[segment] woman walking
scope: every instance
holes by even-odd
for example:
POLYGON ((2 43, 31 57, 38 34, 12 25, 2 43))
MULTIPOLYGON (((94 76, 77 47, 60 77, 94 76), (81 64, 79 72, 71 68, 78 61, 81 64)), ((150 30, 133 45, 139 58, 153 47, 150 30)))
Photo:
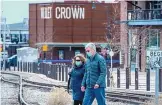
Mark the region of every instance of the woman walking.
POLYGON ((69 72, 70 80, 70 87, 72 90, 72 94, 74 102, 74 105, 82 105, 82 103, 84 96, 84 92, 81 91, 81 86, 82 80, 84 76, 85 69, 84 66, 85 62, 85 58, 84 55, 80 54, 78 54, 73 58, 72 67, 73 65, 71 72, 69 72))

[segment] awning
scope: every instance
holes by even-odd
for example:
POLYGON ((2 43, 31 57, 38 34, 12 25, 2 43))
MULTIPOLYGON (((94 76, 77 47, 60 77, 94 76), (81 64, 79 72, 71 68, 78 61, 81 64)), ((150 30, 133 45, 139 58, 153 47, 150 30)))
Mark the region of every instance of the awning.
MULTIPOLYGON (((88 43, 62 43, 56 42, 58 43, 50 42, 44 42, 42 43, 36 43, 36 46, 40 46, 47 45, 53 47, 86 47, 84 46, 88 43)), ((101 43, 95 42, 97 43, 93 42, 94 43, 98 46, 102 46, 100 45, 104 46, 105 44, 105 46, 109 43, 101 43)))

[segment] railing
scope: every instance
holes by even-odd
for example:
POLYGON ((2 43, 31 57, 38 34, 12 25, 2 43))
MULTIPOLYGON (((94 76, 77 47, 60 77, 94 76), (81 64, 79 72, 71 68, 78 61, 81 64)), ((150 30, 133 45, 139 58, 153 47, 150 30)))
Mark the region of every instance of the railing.
POLYGON ((149 20, 158 19, 162 19, 162 9, 157 9, 151 10, 145 9, 147 10, 128 10, 128 20, 149 20))
MULTIPOLYGON (((137 68, 133 68, 136 70, 131 70, 136 72, 131 72, 130 68, 126 68, 126 70, 123 70, 119 68, 116 69, 115 67, 113 70, 113 75, 109 74, 111 73, 110 70, 109 66, 107 66, 107 74, 106 83, 107 87, 119 88, 124 89, 124 88, 129 89, 141 90, 146 91, 144 90, 150 91, 154 91, 155 87, 154 82, 155 82, 154 80, 152 81, 153 78, 155 78, 155 72, 150 69, 152 68, 148 68, 147 67, 146 72, 139 72, 139 69, 137 68), (143 82, 142 83, 140 82, 139 81, 139 80, 143 82), (135 88, 132 88, 133 87, 135 88)), ((10 71, 30 72, 32 73, 43 74, 50 78, 60 81, 67 82, 69 77, 68 76, 68 72, 72 71, 71 70, 72 65, 60 64, 50 64, 46 63, 30 62, 18 62, 17 67, 13 69, 7 69, 10 71)), ((159 91, 162 92, 162 69, 160 69, 159 74, 159 91)), ((6 71, 5 69, 4 71, 6 71)))

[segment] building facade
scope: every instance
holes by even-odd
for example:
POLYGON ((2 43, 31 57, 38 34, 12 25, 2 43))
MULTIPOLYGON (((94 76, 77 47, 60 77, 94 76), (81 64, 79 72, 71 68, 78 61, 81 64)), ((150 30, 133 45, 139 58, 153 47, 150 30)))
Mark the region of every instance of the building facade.
POLYGON ((26 18, 22 21, 24 22, 19 23, 9 24, 2 24, 1 27, 1 35, 0 39, 1 39, 3 45, 4 39, 5 41, 5 49, 8 53, 8 57, 9 57, 16 54, 16 49, 19 48, 29 46, 29 36, 28 23, 28 19, 26 18), (5 40, 4 38, 5 35, 5 40))
MULTIPOLYGON (((89 42, 93 42, 97 44, 98 47, 107 44, 107 39, 106 35, 107 31, 108 31, 106 26, 105 25, 108 21, 112 22, 114 15, 115 10, 114 12, 113 6, 120 7, 119 3, 110 4, 106 3, 95 3, 95 4, 91 2, 65 2, 63 3, 56 2, 52 3, 44 3, 30 4, 29 7, 29 24, 30 42, 30 46, 35 47, 37 47, 41 49, 44 45, 48 46, 48 51, 44 52, 41 51, 41 59, 62 60, 71 60, 72 57, 76 54, 80 52, 81 53, 85 53, 84 50, 84 45, 89 42)), ((113 58, 114 60, 118 60, 118 65, 119 63, 119 54, 116 54, 113 58)), ((120 27, 120 24, 117 24, 118 28, 120 27)), ((101 48, 97 48, 98 52, 101 48)))
POLYGON ((162 48, 162 3, 161 1, 140 1, 136 0, 138 1, 122 1, 121 4, 122 5, 121 12, 121 21, 125 21, 125 24, 122 24, 122 25, 121 29, 123 33, 121 35, 121 45, 123 49, 124 55, 124 67, 129 67, 131 64, 132 69, 136 68, 135 67, 140 69, 141 71, 145 71, 147 65, 148 67, 149 66, 150 69, 150 64, 148 64, 148 66, 146 60, 147 55, 147 51, 154 50, 161 50, 162 48), (127 31, 124 30, 127 29, 127 31))

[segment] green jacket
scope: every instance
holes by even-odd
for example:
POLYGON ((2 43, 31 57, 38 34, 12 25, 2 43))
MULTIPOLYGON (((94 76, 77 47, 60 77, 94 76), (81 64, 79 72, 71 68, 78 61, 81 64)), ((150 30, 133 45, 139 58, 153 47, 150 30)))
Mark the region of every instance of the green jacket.
POLYGON ((97 53, 96 53, 93 58, 87 58, 87 60, 85 66, 85 72, 82 83, 82 86, 85 86, 87 88, 93 88, 95 84, 98 84, 100 88, 101 87, 106 87, 106 79, 105 81, 107 72, 106 62, 104 58, 100 55, 97 53))

